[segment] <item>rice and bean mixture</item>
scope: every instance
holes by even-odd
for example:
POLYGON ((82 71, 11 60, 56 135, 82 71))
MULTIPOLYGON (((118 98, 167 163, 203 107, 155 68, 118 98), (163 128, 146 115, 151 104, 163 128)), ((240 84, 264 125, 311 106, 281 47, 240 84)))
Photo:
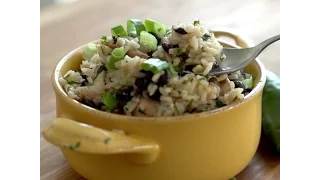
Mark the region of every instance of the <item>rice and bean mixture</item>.
POLYGON ((252 90, 252 76, 241 71, 212 77, 209 72, 212 68, 218 66, 226 57, 220 53, 223 48, 212 33, 198 20, 184 24, 180 23, 168 28, 155 20, 147 19, 143 21, 131 18, 127 23, 126 30, 121 24, 111 29, 112 37, 102 36, 98 43, 90 43, 84 46, 82 55, 83 59, 78 71, 70 70, 59 79, 61 85, 65 90, 68 96, 86 105, 103 111, 134 116, 175 116, 212 110, 229 104, 242 98, 252 90))

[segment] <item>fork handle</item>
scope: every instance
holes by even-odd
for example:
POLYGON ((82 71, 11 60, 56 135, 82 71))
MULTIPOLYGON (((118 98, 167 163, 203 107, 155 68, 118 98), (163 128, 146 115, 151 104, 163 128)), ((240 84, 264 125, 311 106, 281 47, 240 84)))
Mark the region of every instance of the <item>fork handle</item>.
POLYGON ((281 34, 277 35, 266 40, 261 43, 257 46, 259 48, 259 52, 260 52, 270 45, 271 44, 279 40, 280 40, 280 35, 281 34))

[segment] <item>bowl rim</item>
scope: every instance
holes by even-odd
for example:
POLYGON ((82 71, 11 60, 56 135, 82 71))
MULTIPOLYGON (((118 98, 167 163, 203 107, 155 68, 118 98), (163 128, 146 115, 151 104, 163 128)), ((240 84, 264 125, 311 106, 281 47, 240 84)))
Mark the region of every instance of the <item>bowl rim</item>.
MULTIPOLYGON (((93 115, 102 117, 108 119, 112 120, 116 119, 121 121, 140 122, 156 122, 158 123, 171 121, 172 122, 180 122, 188 120, 193 120, 202 117, 212 116, 218 114, 222 112, 228 111, 241 105, 254 97, 261 91, 262 91, 266 81, 266 70, 262 62, 257 58, 253 62, 257 63, 257 69, 260 74, 260 78, 258 82, 251 92, 242 99, 238 101, 217 109, 191 114, 175 116, 161 117, 148 117, 130 116, 111 113, 99 110, 93 108, 83 104, 68 96, 65 92, 63 88, 60 84, 58 80, 60 76, 60 70, 64 63, 69 60, 69 59, 80 51, 81 51, 85 44, 73 50, 65 55, 54 67, 51 77, 52 85, 55 92, 55 96, 59 96, 63 98, 69 105, 93 115)), ((219 42, 235 48, 240 48, 239 46, 224 40, 218 39, 219 42)), ((94 43, 99 40, 94 41, 90 41, 94 43)))

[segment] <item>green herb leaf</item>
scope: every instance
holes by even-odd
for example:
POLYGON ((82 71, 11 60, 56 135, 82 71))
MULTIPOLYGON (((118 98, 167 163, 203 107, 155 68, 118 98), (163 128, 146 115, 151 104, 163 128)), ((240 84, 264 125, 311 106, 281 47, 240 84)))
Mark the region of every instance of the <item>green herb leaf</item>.
POLYGON ((102 41, 107 42, 107 36, 102 36, 101 39, 102 41))
POLYGON ((216 101, 216 107, 219 107, 217 108, 222 107, 226 105, 224 103, 220 101, 216 101))
POLYGON ((104 143, 107 144, 108 144, 111 139, 111 137, 108 137, 104 139, 104 143))
POLYGON ((205 42, 206 41, 212 36, 209 34, 205 33, 202 38, 205 42))
POLYGON ((183 53, 183 52, 181 48, 178 48, 177 51, 177 56, 181 56, 183 53))
POLYGON ((193 24, 195 26, 200 25, 200 21, 199 20, 195 20, 193 24))
POLYGON ((75 148, 79 148, 80 146, 80 141, 78 141, 75 146, 75 148))
POLYGON ((183 72, 183 68, 179 66, 175 66, 173 67, 175 71, 179 73, 183 72))
POLYGON ((77 141, 75 145, 69 145, 65 147, 69 148, 67 149, 74 150, 80 147, 80 141, 77 141))

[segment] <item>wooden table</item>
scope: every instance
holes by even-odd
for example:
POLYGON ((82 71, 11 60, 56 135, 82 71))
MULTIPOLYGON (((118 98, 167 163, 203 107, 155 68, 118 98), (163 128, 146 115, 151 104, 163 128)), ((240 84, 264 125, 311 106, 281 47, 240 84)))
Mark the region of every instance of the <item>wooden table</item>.
MULTIPOLYGON (((143 19, 147 17, 157 20, 166 24, 172 24, 180 21, 184 22, 198 18, 210 27, 223 27, 234 28, 245 34, 257 44, 267 38, 280 33, 280 0, 249 0, 245 1, 231 0, 218 1, 216 0, 173 0, 119 0, 115 1, 101 0, 81 0, 72 4, 58 6, 54 6, 41 10, 41 103, 41 107, 40 112, 41 116, 40 127, 42 131, 45 124, 55 118, 55 99, 50 80, 51 71, 56 63, 67 53, 73 49, 87 42, 101 37, 109 32, 111 27, 120 23, 125 23, 128 18, 134 18, 143 19)), ((237 175, 237 180, 275 180, 280 179, 280 158, 278 154, 269 150, 270 144, 263 136, 259 148, 254 158, 244 171, 237 175)), ((74 180, 83 179, 74 171, 69 167, 58 148, 47 143, 40 134, 41 174, 41 179, 46 180, 58 179, 61 180, 74 180)), ((259 57, 268 69, 280 75, 280 42, 276 42, 267 48, 259 57)))

